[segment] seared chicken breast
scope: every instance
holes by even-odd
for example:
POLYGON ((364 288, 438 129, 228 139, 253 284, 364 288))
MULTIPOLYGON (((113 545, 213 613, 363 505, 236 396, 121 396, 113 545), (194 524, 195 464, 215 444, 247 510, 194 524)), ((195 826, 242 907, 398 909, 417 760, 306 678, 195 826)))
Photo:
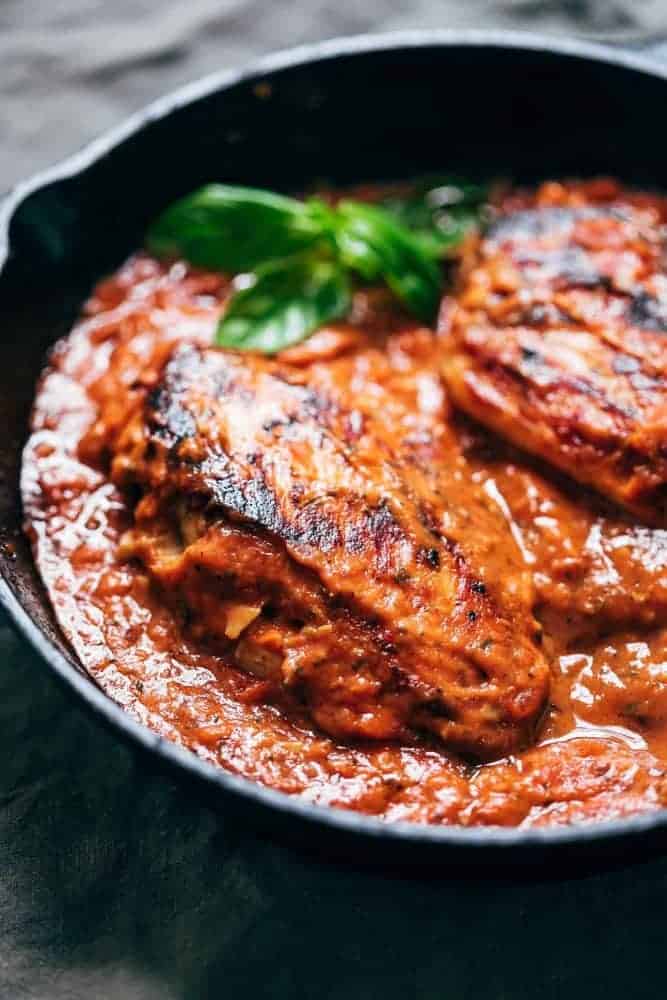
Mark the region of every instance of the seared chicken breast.
MULTIPOLYGON (((237 661, 268 685, 298 696, 322 730, 342 739, 408 739, 427 731, 447 746, 482 760, 503 755, 530 741, 550 687, 548 667, 537 645, 537 627, 519 587, 493 586, 475 562, 476 543, 466 546, 455 503, 447 504, 446 483, 437 472, 440 443, 432 441, 427 455, 418 435, 403 448, 383 432, 382 399, 374 410, 353 404, 351 396, 312 369, 186 345, 175 351, 155 388, 113 443, 112 476, 119 485, 139 484, 143 494, 135 510, 135 525, 124 541, 124 554, 141 560, 168 596, 183 605, 196 633, 231 648, 237 661)), ((514 542, 501 516, 493 540, 511 551, 514 542)), ((480 504, 480 517, 491 517, 489 502, 480 504)), ((448 464, 456 476, 456 453, 451 453, 448 464)))
POLYGON ((463 410, 525 450, 540 457, 654 525, 664 523, 667 513, 667 282, 665 267, 666 199, 632 193, 609 181, 575 184, 546 184, 533 195, 506 197, 487 233, 470 248, 455 301, 444 301, 440 325, 445 351, 442 370, 453 399, 463 410))

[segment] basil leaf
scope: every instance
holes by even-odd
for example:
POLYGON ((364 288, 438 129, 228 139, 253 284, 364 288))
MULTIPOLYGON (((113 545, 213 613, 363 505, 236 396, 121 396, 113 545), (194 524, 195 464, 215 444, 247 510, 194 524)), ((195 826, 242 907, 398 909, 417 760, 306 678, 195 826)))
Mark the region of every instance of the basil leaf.
POLYGON ((369 239, 372 224, 362 219, 353 207, 359 203, 345 202, 338 206, 334 224, 334 236, 340 259, 345 266, 355 271, 366 281, 370 283, 379 280, 383 277, 383 255, 376 247, 377 239, 369 239))
POLYGON ((250 272, 250 285, 234 294, 217 332, 220 346, 244 347, 272 353, 303 339, 324 322, 344 314, 351 300, 348 272, 354 272, 367 282, 385 281, 399 299, 426 324, 434 320, 440 295, 439 262, 478 220, 486 195, 486 188, 439 177, 416 183, 406 198, 392 198, 375 205, 346 199, 334 205, 313 197, 304 202, 262 190, 217 184, 206 186, 169 207, 148 231, 147 247, 159 255, 178 255, 197 265, 235 273, 250 272))
POLYGON ((264 265, 256 270, 250 286, 234 294, 219 324, 216 337, 217 346, 251 350, 272 354, 301 341, 323 324, 345 314, 351 305, 351 290, 345 271, 337 262, 310 254, 305 254, 264 265))
POLYGON ((423 179, 415 185, 410 195, 404 198, 391 197, 380 203, 396 220, 407 227, 417 236, 426 252, 436 257, 443 257, 460 243, 471 229, 478 225, 483 215, 485 205, 488 199, 488 188, 483 185, 464 182, 449 176, 434 176, 423 179))
POLYGON ((196 265, 234 273, 248 271, 263 263, 299 252, 315 243, 322 235, 321 225, 310 214, 306 205, 298 200, 261 190, 217 184, 211 184, 179 200, 166 209, 148 231, 147 248, 159 256, 181 256, 196 265))
POLYGON ((383 278, 397 297, 403 301, 414 314, 427 323, 432 322, 437 311, 440 295, 441 276, 439 267, 417 237, 378 206, 352 201, 342 201, 337 207, 339 224, 336 236, 342 262, 368 279, 383 278))

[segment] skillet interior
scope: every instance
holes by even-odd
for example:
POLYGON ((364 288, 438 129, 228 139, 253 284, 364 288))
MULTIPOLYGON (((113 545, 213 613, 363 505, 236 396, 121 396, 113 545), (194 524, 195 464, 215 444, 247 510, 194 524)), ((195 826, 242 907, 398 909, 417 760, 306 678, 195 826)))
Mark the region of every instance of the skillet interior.
POLYGON ((667 187, 667 150, 659 125, 667 87, 661 74, 606 60, 596 47, 515 40, 507 36, 431 35, 325 45, 267 62, 257 71, 217 85, 214 80, 191 102, 187 93, 149 111, 120 146, 103 140, 94 151, 70 162, 18 204, 10 226, 11 256, 0 279, 5 352, 0 370, 0 415, 4 432, 0 441, 0 567, 6 583, 5 601, 16 619, 22 608, 38 627, 19 621, 56 671, 120 732, 159 751, 161 759, 204 779, 217 801, 222 788, 244 790, 244 797, 225 797, 226 806, 254 807, 263 825, 309 840, 313 824, 339 848, 347 837, 355 850, 383 851, 411 862, 442 859, 445 845, 478 860, 482 847, 486 859, 515 850, 536 858, 559 845, 599 851, 624 836, 659 835, 667 816, 654 813, 614 824, 538 832, 410 828, 312 808, 214 770, 141 729, 100 693, 78 667, 56 629, 20 528, 17 482, 20 453, 35 385, 48 346, 69 328, 82 299, 98 276, 114 268, 140 240, 147 221, 167 202, 211 178, 295 190, 320 178, 337 183, 394 178, 440 169, 529 180, 549 175, 612 173, 631 183, 667 187))

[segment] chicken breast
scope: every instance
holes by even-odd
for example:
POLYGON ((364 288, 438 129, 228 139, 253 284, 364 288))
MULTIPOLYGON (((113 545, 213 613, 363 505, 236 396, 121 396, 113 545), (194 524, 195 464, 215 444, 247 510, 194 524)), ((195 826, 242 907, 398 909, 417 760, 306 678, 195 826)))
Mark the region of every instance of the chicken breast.
MULTIPOLYGON (((527 607, 518 615, 521 599, 488 584, 456 527, 457 500, 443 497, 444 483, 431 471, 417 443, 397 448, 382 430, 383 414, 354 406, 348 394, 312 371, 251 356, 187 346, 176 349, 154 391, 113 443, 112 476, 121 485, 138 483, 144 493, 135 510, 135 526, 125 539, 125 555, 141 559, 167 595, 184 605, 198 634, 231 647, 238 662, 268 684, 298 696, 322 730, 342 739, 407 739, 427 731, 448 747, 483 760, 501 756, 531 740, 549 689, 549 669, 536 644, 536 625, 527 607)), ((514 541, 499 517, 498 525, 510 551, 514 541)))
POLYGON ((531 196, 516 195, 506 198, 485 235, 471 248, 455 301, 444 301, 440 325, 445 351, 443 372, 454 401, 467 413, 527 451, 542 458, 652 524, 664 525, 667 515, 667 275, 665 271, 666 199, 631 193, 611 181, 580 184, 546 184, 531 196))

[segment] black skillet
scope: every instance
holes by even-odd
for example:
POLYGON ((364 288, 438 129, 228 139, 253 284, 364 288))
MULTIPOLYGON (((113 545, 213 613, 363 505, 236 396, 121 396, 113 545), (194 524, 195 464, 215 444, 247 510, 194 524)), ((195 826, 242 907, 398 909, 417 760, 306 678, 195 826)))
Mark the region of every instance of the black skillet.
POLYGON ((146 224, 167 202, 211 179, 295 190, 321 178, 337 183, 400 178, 437 170, 529 180, 549 176, 608 173, 635 183, 667 188, 667 146, 664 136, 667 71, 630 54, 589 44, 498 32, 423 32, 334 41, 266 58, 245 71, 218 74, 166 97, 63 163, 13 190, 0 209, 0 310, 3 337, 0 373, 0 604, 50 668, 82 703, 123 737, 199 790, 222 811, 241 813, 254 826, 305 845, 354 857, 412 864, 455 863, 530 863, 631 852, 631 856, 667 841, 667 809, 620 821, 539 831, 446 828, 384 823, 355 813, 316 807, 214 768, 143 728, 103 693, 82 670, 58 630, 23 537, 17 483, 20 460, 35 383, 49 345, 66 332, 90 286, 140 244, 146 224))

